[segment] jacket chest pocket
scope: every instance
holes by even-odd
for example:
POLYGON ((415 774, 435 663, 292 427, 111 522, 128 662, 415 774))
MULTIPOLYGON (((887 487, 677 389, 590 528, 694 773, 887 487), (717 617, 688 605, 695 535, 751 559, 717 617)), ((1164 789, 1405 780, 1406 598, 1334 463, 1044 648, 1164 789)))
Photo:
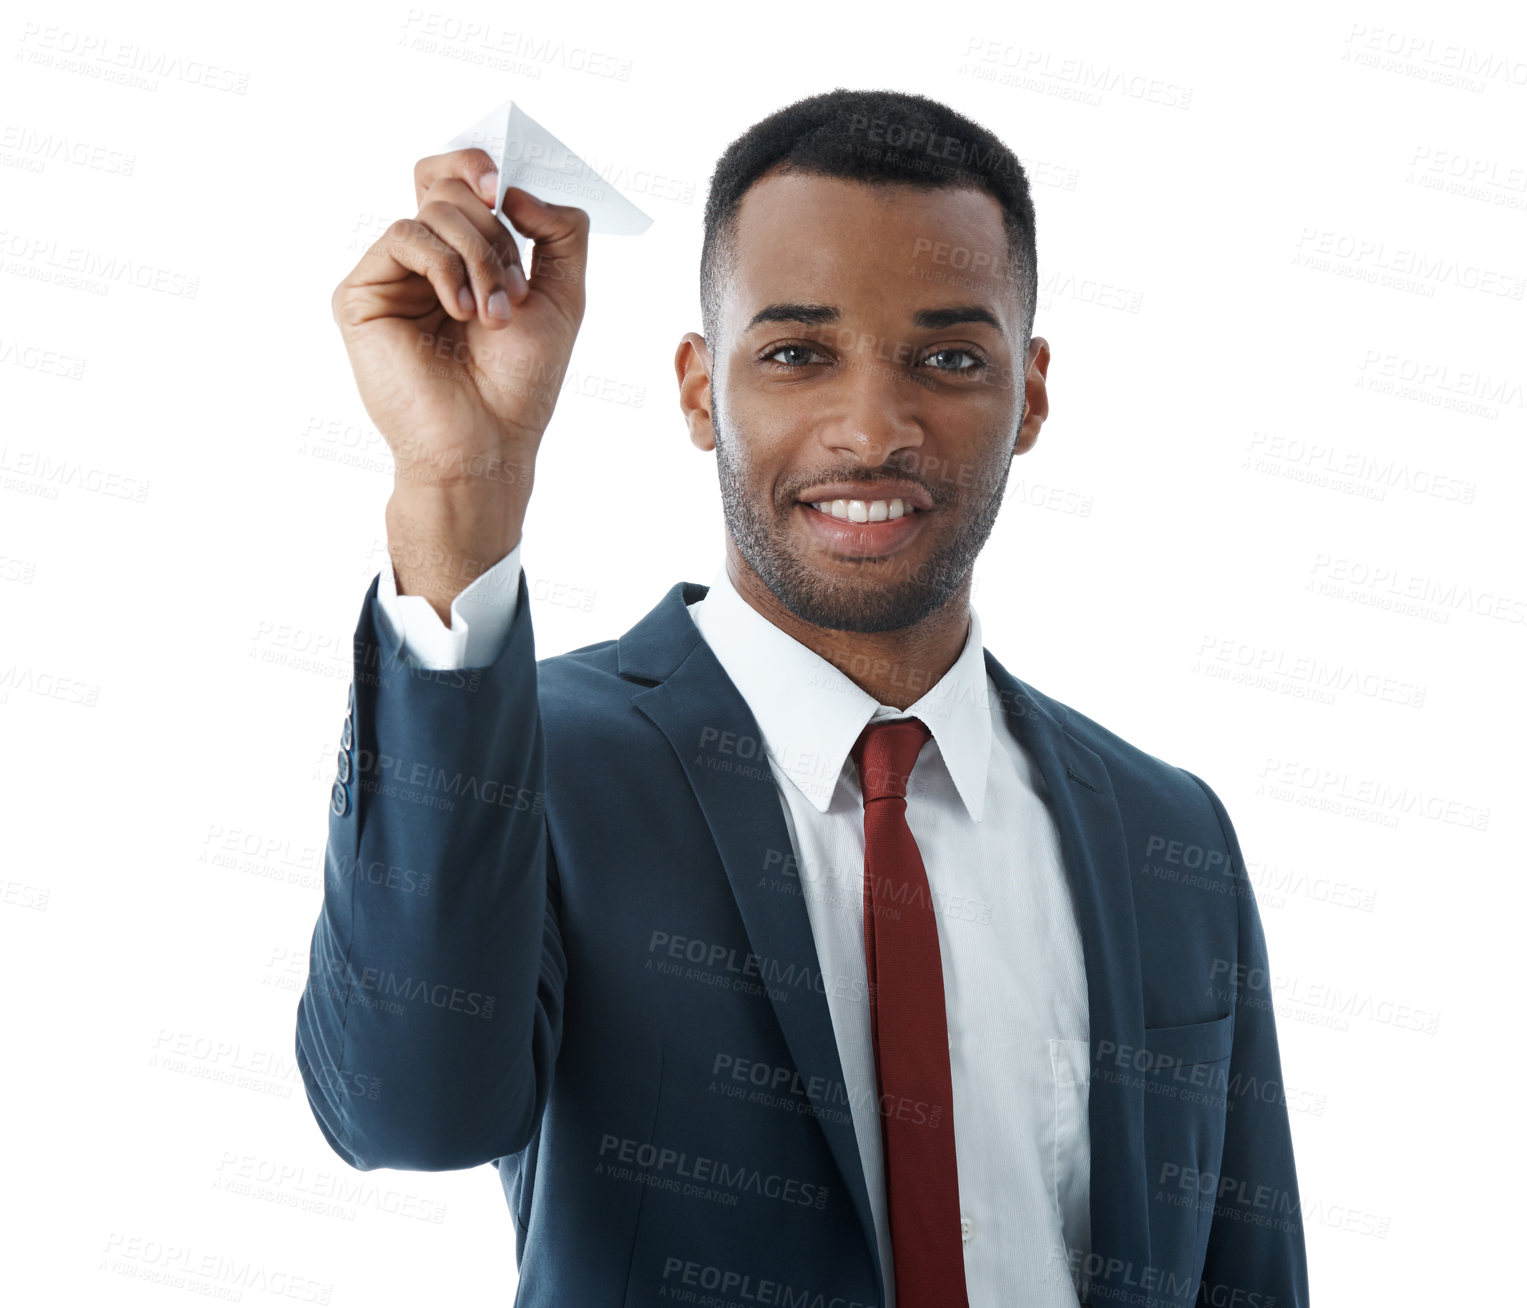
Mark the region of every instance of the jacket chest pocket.
POLYGON ((1218 1185, 1227 1110, 1228 1077, 1234 1030, 1234 1014, 1219 1019, 1186 1025, 1145 1028, 1143 1046, 1149 1056, 1140 1070, 1144 1099, 1144 1125, 1152 1259, 1157 1266, 1174 1274, 1170 1284, 1180 1287, 1191 1283, 1185 1302, 1191 1302, 1202 1263, 1218 1185))

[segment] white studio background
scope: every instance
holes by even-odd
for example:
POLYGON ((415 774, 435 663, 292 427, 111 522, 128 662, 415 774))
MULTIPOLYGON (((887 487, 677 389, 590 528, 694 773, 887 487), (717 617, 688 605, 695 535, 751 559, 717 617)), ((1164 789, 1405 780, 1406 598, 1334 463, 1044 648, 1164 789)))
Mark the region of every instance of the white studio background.
POLYGON ((328 306, 332 289, 392 218, 412 215, 412 162, 511 94, 656 219, 641 238, 594 237, 586 320, 539 464, 523 554, 541 657, 620 634, 677 580, 709 581, 724 538, 713 461, 687 442, 671 364, 680 334, 699 327, 697 273, 705 184, 725 144, 774 108, 833 86, 905 88, 940 98, 1001 134, 1030 168, 1038 217, 1041 333, 1051 342, 1050 420, 1015 472, 974 592, 989 646, 1014 674, 1214 785, 1238 827, 1269 940, 1316 1302, 1420 1304, 1487 1292, 1514 1242, 1521 1158, 1498 1119, 1513 1121, 1522 858, 1523 497, 1527 28, 1498 4, 1280 6, 1253 17, 1223 6, 843 7, 273 3, 227 10, 26 1, 4 7, 0 105, 0 740, 0 951, 6 984, 4 1279, 13 1303, 510 1303, 516 1281, 513 1229, 494 1171, 354 1173, 329 1151, 309 1113, 293 1053, 356 616, 383 555, 389 456, 361 407, 328 306))

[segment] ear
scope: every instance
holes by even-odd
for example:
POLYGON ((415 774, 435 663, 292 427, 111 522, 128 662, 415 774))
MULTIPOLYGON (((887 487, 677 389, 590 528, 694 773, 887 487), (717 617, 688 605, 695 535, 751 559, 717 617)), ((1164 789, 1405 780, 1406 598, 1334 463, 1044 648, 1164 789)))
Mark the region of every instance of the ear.
POLYGON ((1030 343, 1024 379, 1025 412, 1013 450, 1014 457, 1027 452, 1037 441, 1040 429, 1048 414, 1046 377, 1050 359, 1050 348, 1045 337, 1033 336, 1030 343))
POLYGON ((706 451, 714 450, 715 443, 711 411, 712 358, 704 336, 690 331, 682 337, 675 355, 675 367, 679 388, 679 403, 687 424, 691 441, 697 448, 706 451))

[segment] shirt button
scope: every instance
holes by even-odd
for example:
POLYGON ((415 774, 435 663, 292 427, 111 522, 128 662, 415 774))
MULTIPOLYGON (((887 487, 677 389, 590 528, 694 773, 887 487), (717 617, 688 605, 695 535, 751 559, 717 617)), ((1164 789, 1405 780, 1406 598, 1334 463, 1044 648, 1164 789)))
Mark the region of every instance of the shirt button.
POLYGON ((337 774, 339 782, 347 782, 350 778, 351 770, 350 757, 348 751, 343 749, 337 753, 337 774))
POLYGON ((331 796, 331 808, 334 814, 341 817, 345 816, 348 810, 348 797, 345 787, 337 781, 333 786, 331 796))
POLYGON ((354 740, 353 731, 353 721, 351 717, 347 715, 342 726, 341 743, 342 747, 347 750, 351 748, 354 740))
POLYGON ((967 1244, 971 1242, 972 1238, 972 1222, 969 1217, 961 1216, 962 1243, 967 1244))

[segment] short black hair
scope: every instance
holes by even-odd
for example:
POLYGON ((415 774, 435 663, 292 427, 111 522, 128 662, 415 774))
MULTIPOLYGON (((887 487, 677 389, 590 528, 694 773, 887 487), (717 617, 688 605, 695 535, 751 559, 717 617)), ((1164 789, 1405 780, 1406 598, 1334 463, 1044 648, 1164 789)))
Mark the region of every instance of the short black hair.
POLYGON ((714 350, 720 323, 721 290, 733 259, 736 214, 747 189, 776 164, 788 171, 874 183, 901 183, 928 188, 969 187, 990 193, 1001 204, 1011 272, 1023 312, 1023 347, 1026 352, 1034 323, 1037 294, 1037 258, 1034 211, 1027 176, 1016 155, 990 131, 936 100, 903 91, 836 89, 795 101, 753 125, 725 149, 712 174, 705 210, 700 276, 702 319, 705 338, 714 350))

